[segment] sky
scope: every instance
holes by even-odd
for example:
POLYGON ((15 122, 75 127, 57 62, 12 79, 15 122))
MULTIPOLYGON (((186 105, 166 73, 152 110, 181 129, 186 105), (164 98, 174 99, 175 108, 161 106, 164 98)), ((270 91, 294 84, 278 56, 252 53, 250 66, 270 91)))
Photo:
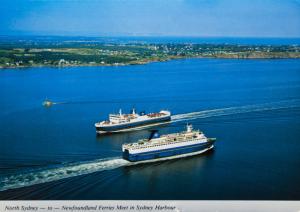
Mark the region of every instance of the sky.
POLYGON ((300 37, 300 0, 0 0, 0 35, 56 35, 79 36, 184 36, 209 37, 300 37))

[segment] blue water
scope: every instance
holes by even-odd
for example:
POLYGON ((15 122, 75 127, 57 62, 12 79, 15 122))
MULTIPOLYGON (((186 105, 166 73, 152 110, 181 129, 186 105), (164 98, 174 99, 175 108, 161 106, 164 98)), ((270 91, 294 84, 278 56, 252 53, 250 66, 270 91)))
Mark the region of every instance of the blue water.
POLYGON ((213 199, 288 200, 300 200, 300 73, 300 60, 252 60, 218 59, 189 59, 153 63, 145 65, 112 67, 33 68, 21 69, 8 69, 0 71, 0 199, 186 199, 209 200, 213 199), (132 142, 149 136, 149 130, 106 136, 97 136, 93 124, 107 118, 108 113, 117 112, 121 108, 128 112, 132 107, 149 112, 167 108, 173 112, 173 122, 159 129, 161 134, 176 132, 183 130, 187 122, 200 129, 209 137, 217 137, 216 149, 200 156, 146 164, 133 165, 121 159, 121 145, 126 142, 132 142), (58 103, 49 108, 42 107, 42 103, 46 97, 58 103))

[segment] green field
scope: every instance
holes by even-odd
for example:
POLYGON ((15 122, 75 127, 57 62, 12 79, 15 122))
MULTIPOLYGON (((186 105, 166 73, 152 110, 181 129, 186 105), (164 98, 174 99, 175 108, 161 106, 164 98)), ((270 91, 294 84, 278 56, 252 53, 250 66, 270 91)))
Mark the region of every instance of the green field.
POLYGON ((46 43, 40 42, 6 42, 2 41, 0 44, 0 68, 19 67, 42 66, 93 66, 126 65, 143 64, 154 61, 165 61, 170 59, 187 58, 236 58, 241 59, 264 58, 300 58, 300 47, 297 45, 268 46, 264 45, 226 45, 198 44, 112 44, 108 43, 78 42, 50 42, 46 43))

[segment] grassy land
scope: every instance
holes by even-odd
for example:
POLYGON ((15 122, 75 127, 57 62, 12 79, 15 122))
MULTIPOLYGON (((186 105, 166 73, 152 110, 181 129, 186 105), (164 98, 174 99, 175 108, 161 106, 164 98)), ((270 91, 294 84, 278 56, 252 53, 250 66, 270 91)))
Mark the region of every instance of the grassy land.
POLYGON ((111 44, 107 43, 79 42, 24 42, 20 41, 16 42, 2 42, 0 44, 0 68, 22 67, 41 66, 100 66, 123 65, 145 64, 154 61, 163 61, 180 58, 237 58, 241 59, 264 58, 300 58, 300 46, 296 45, 271 46, 259 45, 225 45, 197 44, 111 44))

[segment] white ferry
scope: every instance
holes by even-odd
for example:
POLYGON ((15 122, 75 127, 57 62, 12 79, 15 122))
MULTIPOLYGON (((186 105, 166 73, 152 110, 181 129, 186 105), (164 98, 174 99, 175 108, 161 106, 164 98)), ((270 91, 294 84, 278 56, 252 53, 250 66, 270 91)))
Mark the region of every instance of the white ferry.
POLYGON ((198 130, 193 130, 192 125, 187 125, 187 130, 183 132, 165 135, 160 137, 156 131, 151 135, 149 139, 144 139, 140 140, 136 143, 131 143, 122 145, 123 157, 125 159, 132 162, 142 161, 149 160, 155 160, 161 158, 176 158, 181 157, 190 156, 203 153, 213 148, 214 146, 215 138, 207 138, 203 133, 198 130))
POLYGON ((122 112, 120 109, 119 114, 109 114, 109 120, 96 123, 95 122, 96 132, 100 134, 103 133, 113 133, 130 131, 142 129, 159 125, 170 121, 171 119, 171 112, 166 110, 161 110, 160 112, 154 113, 145 114, 144 112, 137 114, 134 108, 130 114, 122 114, 122 112))

